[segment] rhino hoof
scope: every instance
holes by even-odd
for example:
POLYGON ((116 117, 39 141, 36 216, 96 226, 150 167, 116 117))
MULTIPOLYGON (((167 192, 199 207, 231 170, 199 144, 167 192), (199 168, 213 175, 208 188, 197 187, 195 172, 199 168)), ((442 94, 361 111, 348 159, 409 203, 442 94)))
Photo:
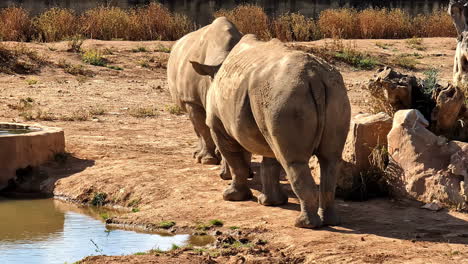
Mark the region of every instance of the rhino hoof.
POLYGON ((263 205, 266 206, 274 206, 286 204, 288 201, 288 195, 287 197, 284 193, 280 192, 279 194, 267 196, 265 194, 261 194, 258 198, 258 202, 263 205))
POLYGON ((295 226, 301 228, 318 228, 322 226, 322 221, 320 217, 316 214, 312 215, 301 213, 301 215, 296 219, 295 226))
POLYGON ((322 221, 323 225, 334 226, 341 224, 341 220, 336 211, 334 208, 329 208, 331 209, 324 210, 320 208, 318 212, 319 215, 322 221))
POLYGON ((223 169, 220 173, 219 175, 221 179, 226 180, 231 180, 232 178, 232 176, 229 170, 230 169, 223 169))
POLYGON ((252 199, 253 195, 251 191, 247 186, 235 188, 232 185, 226 189, 223 194, 223 196, 224 200, 231 201, 244 201, 252 199))
POLYGON ((219 164, 219 160, 215 157, 209 156, 208 155, 206 156, 201 158, 201 163, 207 165, 217 165, 219 164))

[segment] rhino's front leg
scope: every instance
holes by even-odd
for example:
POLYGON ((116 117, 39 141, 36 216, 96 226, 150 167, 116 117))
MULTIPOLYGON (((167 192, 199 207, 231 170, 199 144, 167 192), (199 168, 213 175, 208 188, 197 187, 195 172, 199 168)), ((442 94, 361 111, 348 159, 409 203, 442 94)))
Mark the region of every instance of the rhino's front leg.
POLYGON ((194 127, 196 133, 200 140, 199 145, 199 150, 195 151, 194 156, 199 163, 206 164, 213 164, 211 165, 219 164, 220 158, 216 155, 215 150, 215 145, 211 136, 209 129, 205 123, 206 117, 206 113, 203 107, 195 104, 187 103, 185 106, 189 115, 191 121, 194 127))
POLYGON ((232 184, 224 191, 223 196, 224 200, 233 201, 242 201, 251 199, 253 195, 248 185, 248 180, 250 164, 250 159, 248 162, 246 158, 247 153, 243 147, 226 133, 226 132, 220 120, 216 120, 214 125, 211 130, 213 138, 218 148, 226 162, 227 166, 229 169, 232 176, 232 184))
POLYGON ((260 173, 261 177, 263 194, 260 195, 258 199, 259 203, 263 205, 270 206, 286 204, 288 201, 288 196, 284 192, 279 182, 280 175, 281 171, 281 166, 275 158, 271 158, 263 157, 260 173))

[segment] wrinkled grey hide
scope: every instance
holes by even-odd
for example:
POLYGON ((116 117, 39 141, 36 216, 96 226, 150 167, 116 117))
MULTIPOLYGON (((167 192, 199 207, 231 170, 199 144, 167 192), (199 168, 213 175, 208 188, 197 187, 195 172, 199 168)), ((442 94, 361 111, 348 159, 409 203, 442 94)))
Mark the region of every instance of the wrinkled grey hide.
MULTIPOLYGON (((278 205, 286 203, 288 198, 279 184, 280 168, 284 168, 293 189, 300 201, 301 213, 296 222, 297 227, 314 228, 324 225, 335 225, 339 222, 334 203, 336 179, 342 159, 342 153, 350 123, 350 104, 341 74, 325 62, 312 55, 303 52, 289 50, 277 39, 266 42, 259 41, 252 35, 245 35, 229 54, 216 75, 207 96, 207 124, 210 128, 215 143, 228 164, 234 181, 224 192, 223 196, 225 200, 235 201, 251 199, 252 193, 248 186, 249 165, 245 158, 245 153, 251 153, 263 156, 261 168, 261 178, 263 186, 263 193, 258 199, 262 205, 278 205), (308 164, 312 155, 317 155, 321 169, 320 193, 312 177, 308 164)), ((193 63, 196 71, 202 74, 213 72, 209 65, 193 63)))
POLYGON ((196 61, 211 65, 220 65, 226 58, 229 52, 242 37, 241 33, 237 30, 233 24, 223 17, 219 17, 213 23, 194 32, 188 34, 176 42, 173 47, 169 58, 167 71, 168 77, 168 85, 174 103, 186 111, 187 111, 199 140, 199 146, 194 155, 198 162, 205 164, 218 164, 220 161, 220 156, 215 153, 215 145, 212 139, 208 128, 205 123, 206 115, 205 110, 207 90, 210 86, 212 78, 208 76, 202 76, 196 73, 189 61, 196 61))

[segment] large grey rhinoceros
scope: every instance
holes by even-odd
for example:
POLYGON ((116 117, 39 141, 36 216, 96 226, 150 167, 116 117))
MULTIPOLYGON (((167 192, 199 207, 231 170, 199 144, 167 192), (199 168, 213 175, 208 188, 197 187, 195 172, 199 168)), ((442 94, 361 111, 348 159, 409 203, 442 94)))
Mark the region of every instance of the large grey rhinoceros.
POLYGON ((217 72, 217 67, 192 62, 194 68, 200 75, 213 75, 214 79, 207 96, 207 124, 210 128, 214 141, 230 168, 233 179, 232 184, 223 192, 224 199, 232 201, 251 199, 252 193, 247 184, 249 165, 244 157, 245 152, 262 155, 261 174, 263 193, 258 200, 262 205, 276 205, 286 203, 288 198, 281 188, 278 178, 281 166, 284 168, 294 191, 300 201, 301 213, 296 222, 297 227, 314 228, 324 225, 335 225, 339 222, 334 203, 336 179, 350 122, 350 104, 341 74, 335 69, 322 60, 303 52, 289 50, 277 39, 266 42, 258 41, 254 35, 246 35, 233 49, 217 72), (308 162, 313 154, 318 157, 321 169, 320 193, 312 177, 308 162))
POLYGON ((241 38, 242 34, 237 30, 235 26, 224 17, 220 17, 215 20, 211 24, 191 33, 188 34, 176 42, 173 47, 169 58, 167 71, 169 88, 173 101, 184 110, 187 111, 199 140, 199 146, 194 155, 198 162, 205 164, 218 164, 221 160, 215 153, 215 145, 211 137, 209 129, 205 124, 206 112, 205 114, 206 97, 207 91, 212 81, 210 77, 200 75, 195 72, 188 60, 195 60, 202 63, 212 65, 220 65, 225 59, 230 51, 241 38))

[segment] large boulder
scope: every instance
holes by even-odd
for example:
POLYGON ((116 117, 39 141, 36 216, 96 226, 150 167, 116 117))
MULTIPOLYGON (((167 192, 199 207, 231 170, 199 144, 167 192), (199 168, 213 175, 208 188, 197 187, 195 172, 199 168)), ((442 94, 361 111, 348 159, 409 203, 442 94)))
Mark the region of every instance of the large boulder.
MULTIPOLYGON (((366 198, 361 196, 361 192, 366 190, 362 190, 364 178, 368 176, 374 169, 374 164, 371 164, 370 159, 372 152, 377 149, 385 149, 387 144, 387 136, 392 126, 392 118, 387 114, 383 113, 379 113, 374 115, 370 114, 359 114, 352 119, 351 125, 343 153, 343 163, 337 181, 337 195, 346 198, 355 198, 353 196, 358 195, 357 199, 366 198)), ((320 175, 320 168, 317 159, 311 159, 310 165, 313 170, 314 179, 318 180, 320 175)), ((379 179, 375 178, 371 181, 379 181, 379 179)))
POLYGON ((468 191, 466 187, 468 162, 468 143, 456 141, 449 141, 445 138, 434 134, 427 129, 429 123, 418 110, 400 110, 395 114, 392 128, 388 136, 388 149, 390 160, 387 170, 387 181, 394 194, 398 196, 413 198, 419 201, 429 203, 436 199, 445 205, 461 209, 466 209, 468 204, 468 191))

